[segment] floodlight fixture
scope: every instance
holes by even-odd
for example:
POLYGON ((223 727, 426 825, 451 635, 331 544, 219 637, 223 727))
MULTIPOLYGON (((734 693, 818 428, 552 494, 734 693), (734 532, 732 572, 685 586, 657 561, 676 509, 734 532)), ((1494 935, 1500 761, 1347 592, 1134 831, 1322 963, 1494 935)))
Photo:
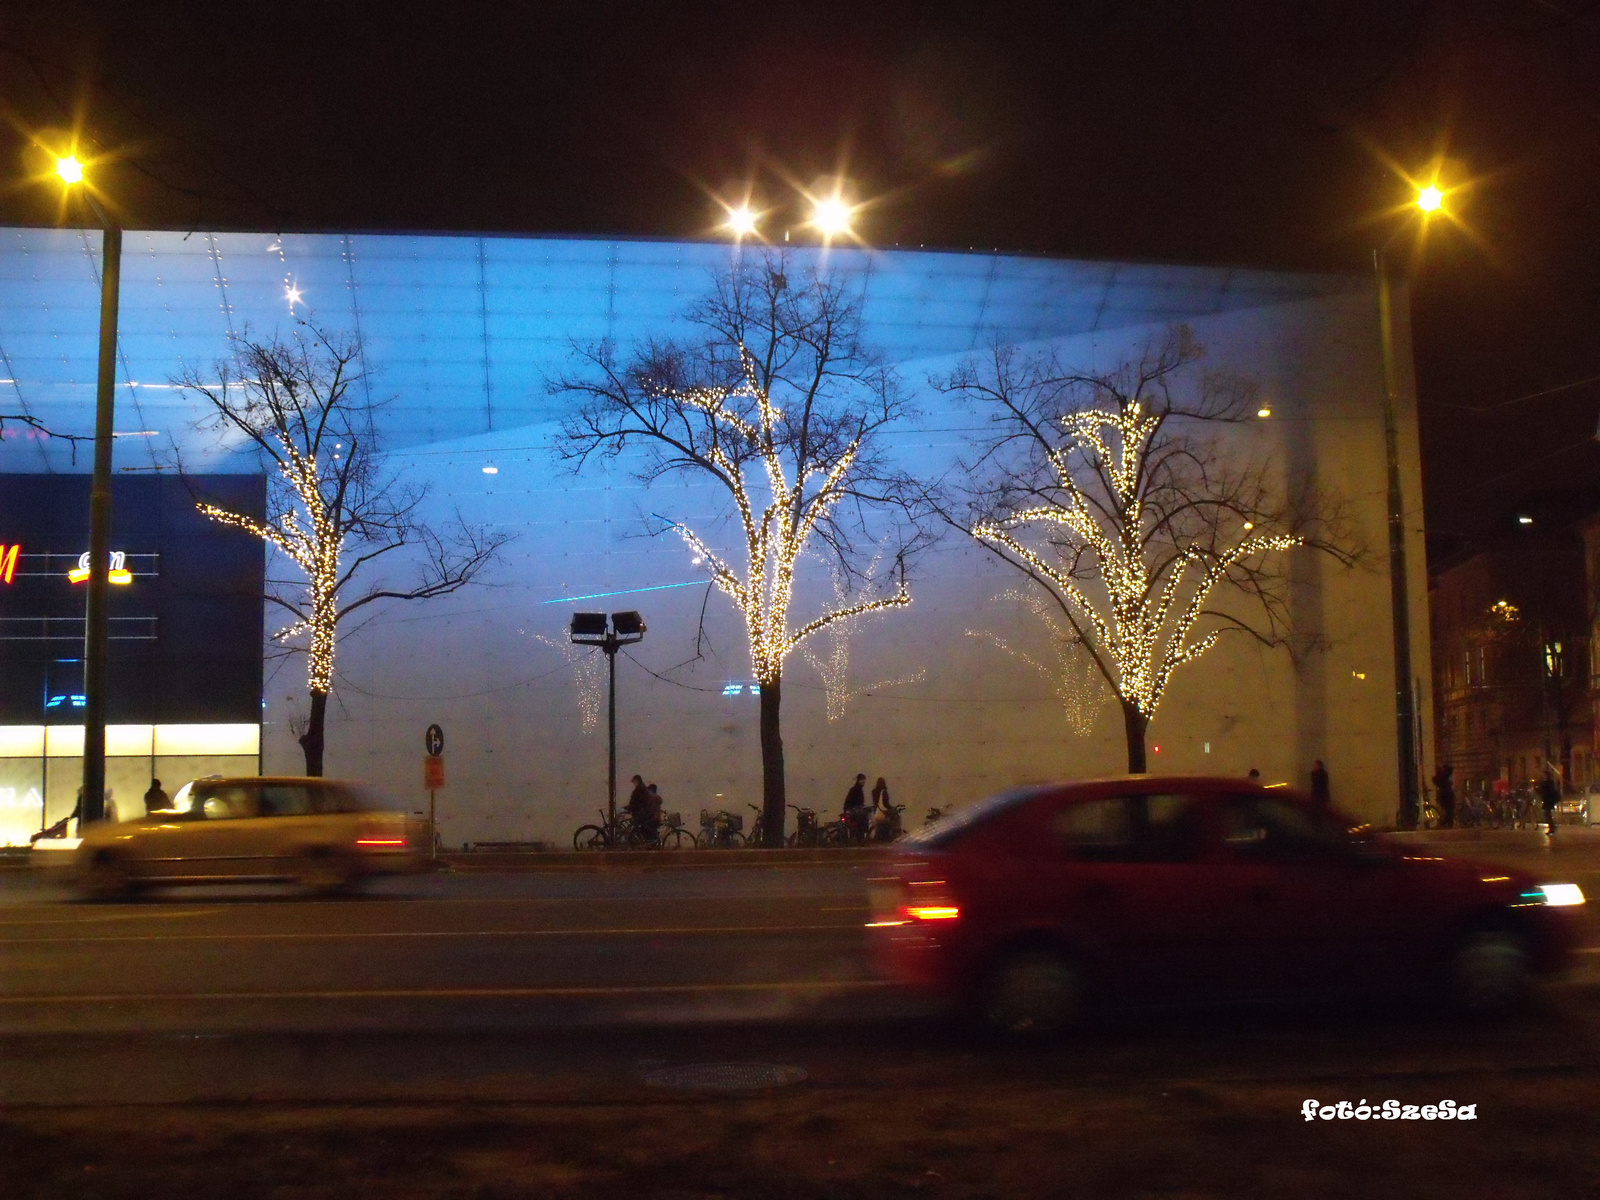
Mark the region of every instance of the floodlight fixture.
POLYGON ((607 619, 605 613, 574 613, 571 620, 570 633, 574 639, 581 637, 604 637, 607 632, 607 619))
POLYGON ((640 614, 636 610, 611 613, 612 628, 617 635, 625 637, 632 636, 642 636, 647 630, 640 614))

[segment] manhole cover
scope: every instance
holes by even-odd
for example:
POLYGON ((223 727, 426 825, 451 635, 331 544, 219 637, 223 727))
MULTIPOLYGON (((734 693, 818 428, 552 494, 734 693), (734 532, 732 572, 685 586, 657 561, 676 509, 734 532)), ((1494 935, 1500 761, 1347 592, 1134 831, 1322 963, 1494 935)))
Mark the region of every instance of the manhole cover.
POLYGON ((715 1090, 753 1090, 797 1083, 807 1079, 806 1069, 796 1066, 750 1063, 711 1063, 665 1067, 650 1071, 644 1077, 644 1082, 651 1087, 715 1090))

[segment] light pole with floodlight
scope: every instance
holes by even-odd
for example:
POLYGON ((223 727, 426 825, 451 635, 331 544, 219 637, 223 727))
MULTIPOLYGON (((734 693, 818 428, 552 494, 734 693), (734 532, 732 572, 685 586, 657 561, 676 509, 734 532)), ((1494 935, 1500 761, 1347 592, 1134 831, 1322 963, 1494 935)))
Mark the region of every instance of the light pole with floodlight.
POLYGON ((609 626, 605 613, 573 613, 569 633, 573 644, 598 646, 608 659, 608 826, 614 828, 616 817, 616 713, 615 658, 620 647, 641 642, 647 628, 637 610, 610 614, 609 626))

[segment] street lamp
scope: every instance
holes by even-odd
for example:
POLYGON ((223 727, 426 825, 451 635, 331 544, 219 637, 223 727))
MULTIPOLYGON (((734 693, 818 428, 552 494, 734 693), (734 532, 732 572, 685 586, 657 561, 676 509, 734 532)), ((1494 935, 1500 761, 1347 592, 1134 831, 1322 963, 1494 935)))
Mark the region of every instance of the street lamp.
POLYGON ((85 612, 83 784, 79 826, 104 818, 108 624, 107 615, 112 507, 111 486, 115 374, 122 231, 92 195, 82 163, 72 155, 56 159, 56 173, 67 188, 81 186, 81 193, 102 226, 102 273, 94 455, 90 502, 89 570, 85 612))
POLYGON ((608 666, 608 823, 614 824, 616 816, 616 732, 615 665, 616 654, 621 647, 642 641, 647 628, 637 610, 610 614, 609 628, 606 613, 573 613, 570 625, 570 639, 574 644, 598 646, 607 655, 608 666))
MULTIPOLYGON (((1383 412, 1387 482, 1387 506, 1396 700, 1396 720, 1400 801, 1397 824, 1403 829, 1415 829, 1420 813, 1417 717, 1412 672, 1407 553, 1405 545, 1405 507, 1399 472, 1397 402, 1399 387, 1394 342, 1392 290, 1386 252, 1401 230, 1397 230, 1373 254, 1377 296, 1384 391, 1383 412)), ((1418 188, 1414 202, 1424 221, 1442 208, 1443 192, 1434 184, 1418 188)))
POLYGON ((845 236, 850 233, 854 212, 853 207, 836 194, 812 200, 811 224, 827 239, 845 236))

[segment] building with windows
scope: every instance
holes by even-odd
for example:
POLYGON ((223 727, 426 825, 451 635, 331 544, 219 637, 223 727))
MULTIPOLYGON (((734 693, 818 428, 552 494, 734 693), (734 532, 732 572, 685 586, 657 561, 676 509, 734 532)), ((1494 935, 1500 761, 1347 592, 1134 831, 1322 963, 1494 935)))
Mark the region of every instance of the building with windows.
MULTIPOLYGON (((388 461, 429 492, 424 507, 517 536, 481 584, 427 604, 382 606, 340 645, 328 731, 328 773, 366 779, 422 804, 423 730, 443 726, 447 782, 437 799, 445 841, 564 839, 605 802, 604 671, 565 634, 574 610, 641 610, 649 636, 617 661, 620 775, 641 772, 691 824, 702 806, 743 811, 761 795, 755 699, 740 619, 675 537, 652 533, 650 515, 669 503, 720 528, 708 498, 681 484, 643 486, 620 458, 571 474, 550 449, 566 402, 547 387, 579 344, 608 338, 620 348, 682 332, 684 313, 739 250, 718 244, 562 238, 128 231, 123 258, 115 458, 117 477, 180 487, 178 467, 260 492, 262 465, 246 447, 218 435, 176 378, 228 358, 231 335, 292 330, 302 319, 358 337, 388 461)), ((1290 552, 1285 594, 1294 634, 1287 648, 1232 637, 1178 675, 1150 729, 1152 770, 1266 776, 1303 785, 1314 758, 1328 763, 1336 801, 1372 821, 1393 821, 1398 787, 1381 372, 1375 289, 1364 276, 916 251, 793 249, 796 263, 818 262, 862 294, 865 334, 920 410, 891 431, 889 451, 902 467, 937 478, 977 433, 972 416, 931 384, 995 343, 1053 350, 1087 370, 1106 370, 1180 322, 1208 347, 1207 364, 1248 374, 1261 388, 1263 418, 1234 430, 1236 448, 1278 482, 1309 481, 1340 499, 1360 556, 1352 568, 1307 550, 1290 552)), ((913 564, 911 607, 875 617, 787 663, 783 726, 792 802, 832 812, 857 772, 885 777, 915 825, 924 810, 1030 780, 1120 772, 1125 766, 1121 713, 1094 676, 1055 670, 1050 630, 1026 602, 1024 580, 963 538, 950 535, 913 564)), ((0 413, 27 414, 59 433, 92 428, 98 309, 98 234, 78 230, 0 229, 0 413)), ((239 695, 178 721, 182 671, 142 679, 144 707, 127 709, 160 766, 165 725, 254 726, 223 757, 295 772, 305 700, 304 660, 263 659, 269 614, 248 671, 218 641, 219 672, 258 689, 255 721, 240 720, 239 695)), ((27 668, 11 691, 0 732, 3 841, 37 822, 22 763, 70 761, 68 680, 27 668)), ((12 424, 0 442, 0 547, 40 536, 26 496, 84 486, 89 456, 12 424)), ((1399 441, 1421 747, 1432 747, 1429 645, 1415 414, 1408 384, 1399 407, 1399 441)), ((134 594, 147 553, 175 572, 178 551, 162 538, 198 535, 186 516, 183 530, 127 536, 134 594)), ((74 614, 0 582, 0 614, 17 628, 74 614)), ((196 608, 132 608, 176 647, 196 608)), ((219 581, 245 586, 238 542, 212 529, 219 581)), ((826 564, 802 562, 800 610, 831 598, 826 564)), ((40 553, 69 556, 77 543, 63 531, 40 553)), ((8 672, 35 652, 4 641, 8 672)), ((1401 377, 1410 380, 1409 330, 1401 323, 1401 377)), ((50 783, 43 817, 71 802, 50 783)), ((292 569, 272 558, 266 577, 292 569)))
POLYGON ((1590 680, 1591 621, 1583 539, 1569 520, 1551 513, 1516 529, 1497 544, 1435 574, 1431 594, 1438 761, 1453 764, 1458 792, 1478 793, 1500 780, 1509 786, 1532 785, 1551 764, 1570 789, 1582 790, 1595 780, 1595 743, 1590 680))

